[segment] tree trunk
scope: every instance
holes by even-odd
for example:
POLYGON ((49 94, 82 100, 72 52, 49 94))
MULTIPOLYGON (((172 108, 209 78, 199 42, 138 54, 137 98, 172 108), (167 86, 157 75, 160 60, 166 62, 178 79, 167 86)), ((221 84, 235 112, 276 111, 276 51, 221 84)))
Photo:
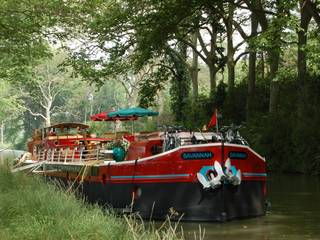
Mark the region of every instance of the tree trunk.
POLYGON ((307 35, 308 27, 312 17, 309 13, 304 5, 304 1, 300 0, 300 28, 298 32, 298 47, 297 62, 298 78, 300 87, 302 87, 304 84, 306 78, 307 70, 306 57, 306 53, 304 49, 307 43, 307 35))
MULTIPOLYGON (((270 73, 269 77, 270 81, 270 91, 269 108, 269 112, 272 114, 276 113, 278 105, 279 99, 280 83, 278 78, 277 77, 277 73, 279 68, 280 58, 280 52, 281 32, 281 28, 278 29, 272 33, 272 42, 273 42, 275 46, 274 47, 269 49, 268 51, 270 68, 270 73)), ((280 0, 276 2, 277 6, 277 18, 280 18, 281 15, 286 13, 285 5, 280 4, 280 0)))
MULTIPOLYGON (((247 121, 249 120, 253 113, 255 109, 255 93, 256 73, 256 55, 257 53, 251 43, 249 46, 250 51, 249 58, 248 81, 248 87, 247 108, 247 112, 246 117, 247 121)), ((258 21, 255 14, 253 12, 251 15, 251 36, 255 36, 257 34, 258 22, 258 21)))
POLYGON ((264 82, 265 78, 265 65, 264 52, 261 52, 261 81, 264 82))
POLYGON ((298 46, 297 63, 298 79, 300 87, 301 86, 305 84, 304 83, 306 76, 307 69, 306 62, 306 54, 304 48, 307 42, 307 39, 305 31, 301 30, 298 33, 298 46))
POLYGON ((279 99, 279 92, 280 88, 278 79, 276 77, 279 66, 280 57, 280 53, 279 49, 273 49, 268 51, 269 56, 270 68, 270 76, 269 74, 270 82, 270 91, 269 108, 269 112, 272 114, 276 113, 279 99))
MULTIPOLYGON (((197 52, 193 50, 192 55, 192 63, 191 70, 192 88, 192 93, 193 101, 197 101, 196 100, 198 97, 198 56, 197 52)), ((196 31, 193 35, 192 33, 192 44, 195 46, 197 46, 197 34, 196 31)))
POLYGON ((310 0, 306 0, 302 1, 300 0, 300 5, 301 3, 301 1, 308 12, 308 14, 313 16, 314 19, 318 26, 319 29, 320 27, 320 12, 318 8, 317 7, 317 1, 313 2, 310 0))
POLYGON ((297 60, 298 82, 299 87, 298 100, 298 116, 301 120, 303 117, 303 111, 306 104, 307 92, 306 82, 308 77, 307 68, 307 62, 305 48, 307 44, 307 35, 308 27, 312 17, 311 13, 309 12, 305 3, 305 1, 301 0, 299 1, 300 5, 300 27, 298 33, 298 45, 297 60))
POLYGON ((210 83, 210 96, 213 96, 214 93, 216 88, 216 77, 217 69, 215 65, 213 64, 215 63, 212 63, 208 65, 209 69, 210 83))
POLYGON ((247 121, 249 120, 253 113, 255 108, 255 91, 256 73, 256 51, 252 51, 249 55, 249 60, 248 85, 248 89, 247 108, 247 121))
POLYGON ((1 121, 0 131, 1 139, 1 144, 3 147, 4 143, 4 130, 5 124, 4 126, 4 121, 1 121))
POLYGON ((233 17, 234 13, 235 5, 230 3, 229 5, 228 12, 228 17, 226 21, 227 42, 227 58, 228 78, 228 98, 227 103, 228 101, 228 106, 231 116, 232 120, 235 116, 233 115, 235 111, 234 110, 234 94, 235 74, 235 62, 234 58, 235 50, 233 44, 233 17))
POLYGON ((199 55, 202 59, 207 65, 209 69, 210 85, 210 96, 212 97, 215 91, 216 85, 216 74, 218 70, 217 61, 218 59, 216 55, 217 47, 217 37, 218 33, 217 31, 217 27, 212 22, 211 34, 210 32, 211 37, 209 47, 210 45, 210 50, 208 50, 207 45, 198 30, 197 33, 197 37, 202 50, 203 54, 200 53, 199 55))
POLYGON ((159 91, 158 106, 158 111, 161 116, 165 111, 165 100, 164 91, 162 90, 160 91, 159 91))
POLYGON ((45 121, 46 127, 52 126, 51 125, 51 113, 50 108, 46 108, 45 111, 46 111, 45 115, 46 113, 45 118, 46 116, 45 121))
MULTIPOLYGON (((235 74, 235 62, 233 60, 233 56, 231 61, 228 60, 228 94, 230 102, 231 103, 233 104, 234 102, 234 92, 235 74)), ((229 55, 228 58, 230 57, 229 55)))
MULTIPOLYGON (((270 67, 270 72, 269 76, 270 82, 270 88, 269 111, 271 113, 275 113, 277 109, 279 94, 279 82, 275 79, 279 66, 280 55, 280 51, 281 29, 277 29, 279 30, 272 33, 272 38, 271 40, 274 46, 267 50, 268 56, 268 60, 270 67)), ((259 0, 244 0, 252 13, 255 13, 255 16, 260 24, 262 32, 267 32, 270 26, 266 13, 264 12, 263 1, 259 0)), ((276 1, 277 9, 277 14, 275 18, 285 13, 286 10, 284 6, 280 4, 280 1, 276 1)))
POLYGON ((210 50, 208 54, 207 55, 207 63, 209 68, 210 80, 210 96, 214 96, 213 95, 216 89, 216 75, 219 69, 218 68, 216 64, 217 64, 216 50, 217 48, 217 41, 218 33, 216 28, 214 24, 212 24, 212 35, 210 41, 210 50))

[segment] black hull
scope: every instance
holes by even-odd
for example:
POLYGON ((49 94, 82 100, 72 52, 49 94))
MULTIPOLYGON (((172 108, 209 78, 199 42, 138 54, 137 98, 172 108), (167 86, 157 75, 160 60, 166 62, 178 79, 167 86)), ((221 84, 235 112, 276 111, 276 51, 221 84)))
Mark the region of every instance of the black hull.
POLYGON ((142 218, 149 219, 164 220, 169 214, 174 219, 178 219, 182 216, 181 220, 192 221, 211 221, 222 222, 239 218, 246 218, 260 216, 265 214, 265 198, 263 192, 263 183, 258 181, 243 181, 240 186, 224 185, 216 190, 203 190, 200 184, 196 183, 147 183, 134 185, 132 184, 106 184, 91 182, 87 182, 80 188, 83 195, 89 203, 97 203, 103 206, 110 206, 117 210, 126 211, 138 212, 142 218), (139 189, 141 195, 134 200, 132 206, 133 190, 139 189))

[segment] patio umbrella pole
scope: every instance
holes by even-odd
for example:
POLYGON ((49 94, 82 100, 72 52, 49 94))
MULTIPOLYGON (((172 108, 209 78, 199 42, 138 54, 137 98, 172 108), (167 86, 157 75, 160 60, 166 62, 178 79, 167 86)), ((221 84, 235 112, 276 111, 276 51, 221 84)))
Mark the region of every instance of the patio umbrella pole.
POLYGON ((134 128, 134 123, 132 119, 131 121, 132 125, 131 123, 132 127, 131 125, 132 129, 131 130, 133 131, 131 132, 133 136, 134 128))

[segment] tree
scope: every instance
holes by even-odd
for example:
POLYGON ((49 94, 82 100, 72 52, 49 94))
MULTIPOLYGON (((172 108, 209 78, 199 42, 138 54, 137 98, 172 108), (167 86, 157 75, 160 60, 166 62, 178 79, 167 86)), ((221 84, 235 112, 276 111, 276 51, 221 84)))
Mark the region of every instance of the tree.
POLYGON ((304 82, 307 77, 307 71, 306 54, 305 47, 306 49, 307 39, 307 34, 309 25, 312 18, 312 16, 308 10, 308 3, 304 3, 306 2, 302 0, 299 1, 300 11, 300 22, 299 27, 297 31, 298 39, 298 48, 297 61, 298 79, 300 86, 304 86, 304 82))
POLYGON ((27 110, 32 116, 39 117, 44 120, 44 125, 47 127, 51 125, 51 121, 52 115, 56 113, 63 112, 63 105, 72 93, 73 89, 76 86, 71 81, 71 69, 63 69, 59 67, 65 58, 65 54, 59 53, 61 54, 56 54, 52 61, 48 59, 41 64, 34 68, 33 73, 33 77, 31 85, 27 86, 25 85, 21 85, 21 92, 23 93, 26 103, 29 102, 29 103, 22 106, 25 110, 27 110))
POLYGON ((277 73, 279 68, 281 47, 282 39, 281 39, 283 30, 286 25, 288 17, 290 14, 289 9, 291 9, 292 1, 277 1, 273 4, 267 9, 268 5, 260 0, 256 1, 245 0, 246 4, 252 13, 256 16, 259 23, 261 27, 261 31, 260 38, 264 38, 263 42, 266 43, 264 47, 268 54, 268 61, 270 68, 269 76, 268 77, 270 80, 270 90, 269 109, 270 113, 275 113, 277 108, 278 103, 279 91, 279 82, 277 77, 277 73), (273 17, 268 18, 269 14, 273 17), (271 12, 274 10, 276 12, 271 12))
MULTIPOLYGON (((254 46, 254 44, 252 38, 249 44, 249 51, 250 49, 249 58, 248 79, 248 86, 247 107, 247 114, 246 118, 248 122, 253 113, 255 109, 255 102, 256 100, 255 95, 256 75, 256 63, 257 53, 254 46)), ((255 37, 257 34, 258 27, 258 23, 257 16, 252 11, 251 16, 251 37, 255 37)))
POLYGON ((27 68, 36 60, 45 57, 50 56, 50 50, 48 47, 48 40, 52 41, 64 35, 63 31, 58 29, 57 24, 61 27, 64 19, 74 13, 71 8, 73 1, 68 1, 68 6, 66 1, 60 0, 55 1, 47 0, 16 1, 6 0, 0 0, 0 50, 0 77, 7 79, 19 79, 16 75, 24 75, 22 73, 28 70, 27 68))
POLYGON ((170 90, 171 96, 171 108, 175 116, 175 120, 186 125, 187 120, 190 110, 188 112, 187 108, 189 105, 190 77, 187 66, 186 62, 187 54, 187 47, 184 43, 180 43, 177 50, 173 49, 170 51, 173 51, 169 54, 172 65, 171 72, 172 70, 173 75, 171 79, 171 86, 170 90))
POLYGON ((222 19, 224 23, 226 35, 227 54, 227 58, 228 80, 228 85, 227 104, 226 108, 228 109, 230 118, 234 121, 237 117, 234 110, 235 101, 234 90, 236 78, 235 73, 235 68, 237 63, 243 55, 247 54, 247 51, 239 53, 237 57, 234 55, 238 52, 240 47, 248 41, 248 37, 240 25, 241 22, 245 22, 246 17, 242 18, 244 14, 242 12, 241 17, 236 14, 236 7, 234 1, 230 1, 225 4, 221 10, 220 8, 220 14, 222 19), (243 38, 244 39, 235 45, 234 43, 235 33, 236 29, 243 38))
MULTIPOLYGON (((194 49, 192 49, 192 62, 189 70, 191 74, 192 86, 192 93, 193 101, 194 103, 197 99, 199 94, 199 89, 198 91, 199 86, 198 81, 198 70, 199 72, 198 65, 198 54, 196 50, 194 49)), ((191 35, 191 41, 192 45, 196 47, 198 46, 198 42, 197 35, 198 29, 196 29, 191 35)))
POLYGON ((303 0, 305 1, 300 1, 301 5, 301 7, 306 9, 308 12, 310 16, 311 14, 317 24, 320 29, 320 17, 319 2, 316 0, 315 1, 309 0, 303 0))
POLYGON ((85 33, 86 39, 80 49, 72 49, 75 68, 86 78, 93 82, 101 83, 101 81, 121 75, 125 75, 127 71, 138 72, 148 65, 153 66, 157 61, 166 57, 168 47, 172 48, 180 42, 184 43, 192 49, 208 66, 210 70, 210 76, 211 92, 213 92, 216 85, 215 78, 217 72, 224 67, 225 59, 222 48, 217 46, 217 34, 223 30, 219 21, 219 16, 215 12, 217 3, 209 1, 189 1, 177 2, 167 1, 155 2, 147 0, 138 2, 129 0, 120 2, 114 1, 109 6, 101 3, 96 5, 96 10, 87 10, 83 15, 87 16, 81 30, 85 33), (191 32, 196 34, 201 50, 197 50, 197 41, 189 39, 191 32), (208 42, 202 35, 205 30, 209 37, 208 42), (92 54, 106 57, 92 58, 92 54))
POLYGON ((0 79, 0 144, 3 145, 4 143, 5 126, 7 122, 13 121, 15 119, 21 114, 21 110, 19 107, 19 96, 14 90, 10 84, 0 79))

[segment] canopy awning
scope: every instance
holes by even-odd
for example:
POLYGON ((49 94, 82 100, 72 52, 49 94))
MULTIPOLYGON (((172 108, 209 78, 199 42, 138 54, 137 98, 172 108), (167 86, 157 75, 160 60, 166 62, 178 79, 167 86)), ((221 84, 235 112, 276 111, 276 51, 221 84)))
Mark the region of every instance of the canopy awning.
POLYGON ((103 112, 90 116, 91 121, 118 121, 116 120, 125 121, 132 121, 137 119, 137 117, 131 117, 133 116, 126 117, 122 117, 118 116, 112 117, 108 116, 108 113, 110 113, 114 111, 110 111, 108 112, 103 112))
POLYGON ((117 111, 113 111, 108 113, 107 116, 112 118, 115 117, 142 117, 151 116, 155 116, 159 115, 159 113, 148 109, 137 107, 133 107, 135 108, 131 108, 121 109, 117 111))

